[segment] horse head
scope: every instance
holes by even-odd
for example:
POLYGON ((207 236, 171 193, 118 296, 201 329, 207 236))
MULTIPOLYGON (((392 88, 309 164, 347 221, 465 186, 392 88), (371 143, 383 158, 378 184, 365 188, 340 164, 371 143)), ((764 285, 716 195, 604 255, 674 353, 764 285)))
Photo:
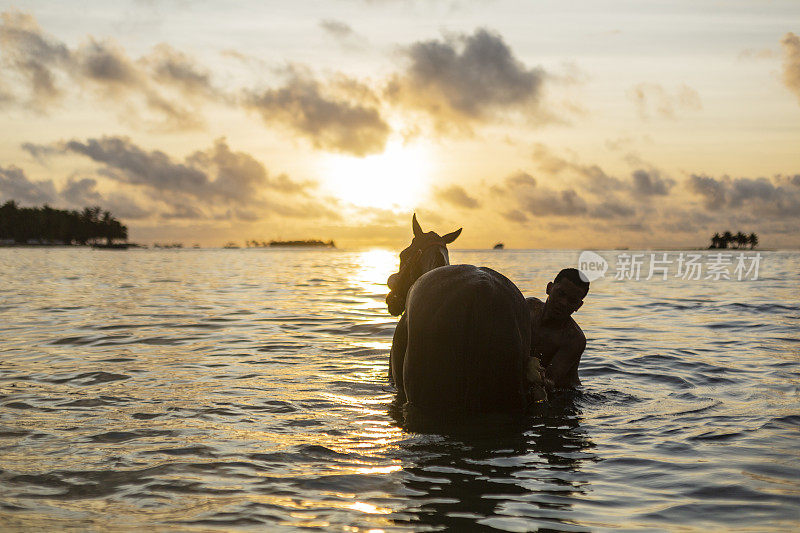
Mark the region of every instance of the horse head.
POLYGON ((442 266, 449 265, 449 255, 446 246, 454 241, 460 235, 462 228, 442 236, 434 232, 423 232, 414 214, 412 220, 413 239, 410 245, 400 253, 400 264, 398 272, 391 275, 386 282, 390 290, 386 298, 386 302, 390 313, 395 316, 402 314, 405 309, 406 297, 410 288, 420 276, 433 269, 442 266))

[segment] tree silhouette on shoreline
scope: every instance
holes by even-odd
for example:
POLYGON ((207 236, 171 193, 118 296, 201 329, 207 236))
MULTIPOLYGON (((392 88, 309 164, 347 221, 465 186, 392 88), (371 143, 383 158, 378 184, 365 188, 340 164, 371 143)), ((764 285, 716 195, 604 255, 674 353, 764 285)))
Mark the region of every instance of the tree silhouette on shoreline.
POLYGON ((754 232, 747 235, 741 232, 737 232, 735 236, 729 231, 727 231, 723 234, 715 233, 712 237, 709 249, 726 249, 730 248, 739 249, 749 245, 751 250, 758 245, 758 236, 754 232))
POLYGON ((54 209, 47 205, 40 207, 19 207, 15 200, 11 200, 0 206, 0 240, 11 241, 16 244, 77 244, 84 245, 98 242, 103 238, 109 246, 116 240, 126 241, 128 237, 128 228, 106 211, 97 206, 83 208, 82 212, 54 209))

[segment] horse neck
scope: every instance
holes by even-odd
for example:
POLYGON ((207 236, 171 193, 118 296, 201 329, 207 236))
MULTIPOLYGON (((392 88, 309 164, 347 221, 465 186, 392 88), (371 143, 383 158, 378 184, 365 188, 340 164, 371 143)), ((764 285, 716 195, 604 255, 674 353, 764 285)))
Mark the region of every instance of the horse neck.
POLYGON ((434 243, 413 252, 415 256, 402 266, 398 273, 392 275, 387 282, 390 286, 390 291, 386 298, 387 305, 391 314, 397 316, 405 312, 406 299, 411 286, 423 275, 427 272, 440 266, 449 265, 449 255, 444 244, 434 243))
MULTIPOLYGON (((432 244, 422 250, 422 254, 419 260, 419 274, 416 278, 437 267, 449 265, 449 255, 445 246, 441 244, 432 244)), ((412 284, 417 280, 415 278, 412 282, 412 284)))

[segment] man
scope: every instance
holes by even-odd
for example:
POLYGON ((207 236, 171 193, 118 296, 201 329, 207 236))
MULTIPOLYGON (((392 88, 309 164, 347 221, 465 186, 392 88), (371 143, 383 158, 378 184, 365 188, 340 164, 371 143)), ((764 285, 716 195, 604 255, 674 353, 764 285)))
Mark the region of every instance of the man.
POLYGON ((584 280, 577 269, 569 268, 560 271, 552 282, 548 283, 546 288, 547 298, 545 302, 533 297, 526 299, 530 311, 531 321, 531 355, 539 360, 544 370, 545 383, 551 388, 566 388, 579 385, 578 368, 579 362, 586 345, 586 339, 581 329, 571 317, 582 305, 589 288, 589 282, 584 280))

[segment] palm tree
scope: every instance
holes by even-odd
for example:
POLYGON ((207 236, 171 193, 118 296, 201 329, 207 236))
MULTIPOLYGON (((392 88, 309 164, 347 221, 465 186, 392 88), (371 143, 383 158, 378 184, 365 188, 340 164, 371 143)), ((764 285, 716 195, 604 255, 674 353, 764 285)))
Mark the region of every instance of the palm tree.
POLYGON ((758 244, 758 237, 755 233, 751 233, 747 238, 748 241, 750 245, 750 249, 751 249, 755 248, 758 244))
POLYGON ((19 215, 18 204, 13 200, 9 200, 0 207, 0 239, 16 239, 15 231, 17 224, 17 219, 19 215))
POLYGON ((746 235, 740 231, 736 234, 735 238, 736 242, 736 248, 740 248, 747 244, 748 243, 748 239, 747 235, 746 235))
POLYGON ((721 247, 721 237, 719 233, 715 233, 711 240, 712 242, 710 248, 716 249, 721 247))
POLYGON ((108 211, 101 213, 100 207, 86 208, 82 212, 54 209, 47 205, 40 207, 18 207, 15 201, 8 201, 0 207, 0 239, 12 239, 17 243, 25 243, 32 241, 42 243, 57 243, 71 244, 75 242, 86 245, 89 240, 95 241, 104 237, 109 244, 115 239, 127 240, 127 228, 116 219, 108 211))
POLYGON ((722 239, 722 248, 728 248, 729 244, 733 241, 734 238, 730 231, 727 231, 723 234, 722 239))

